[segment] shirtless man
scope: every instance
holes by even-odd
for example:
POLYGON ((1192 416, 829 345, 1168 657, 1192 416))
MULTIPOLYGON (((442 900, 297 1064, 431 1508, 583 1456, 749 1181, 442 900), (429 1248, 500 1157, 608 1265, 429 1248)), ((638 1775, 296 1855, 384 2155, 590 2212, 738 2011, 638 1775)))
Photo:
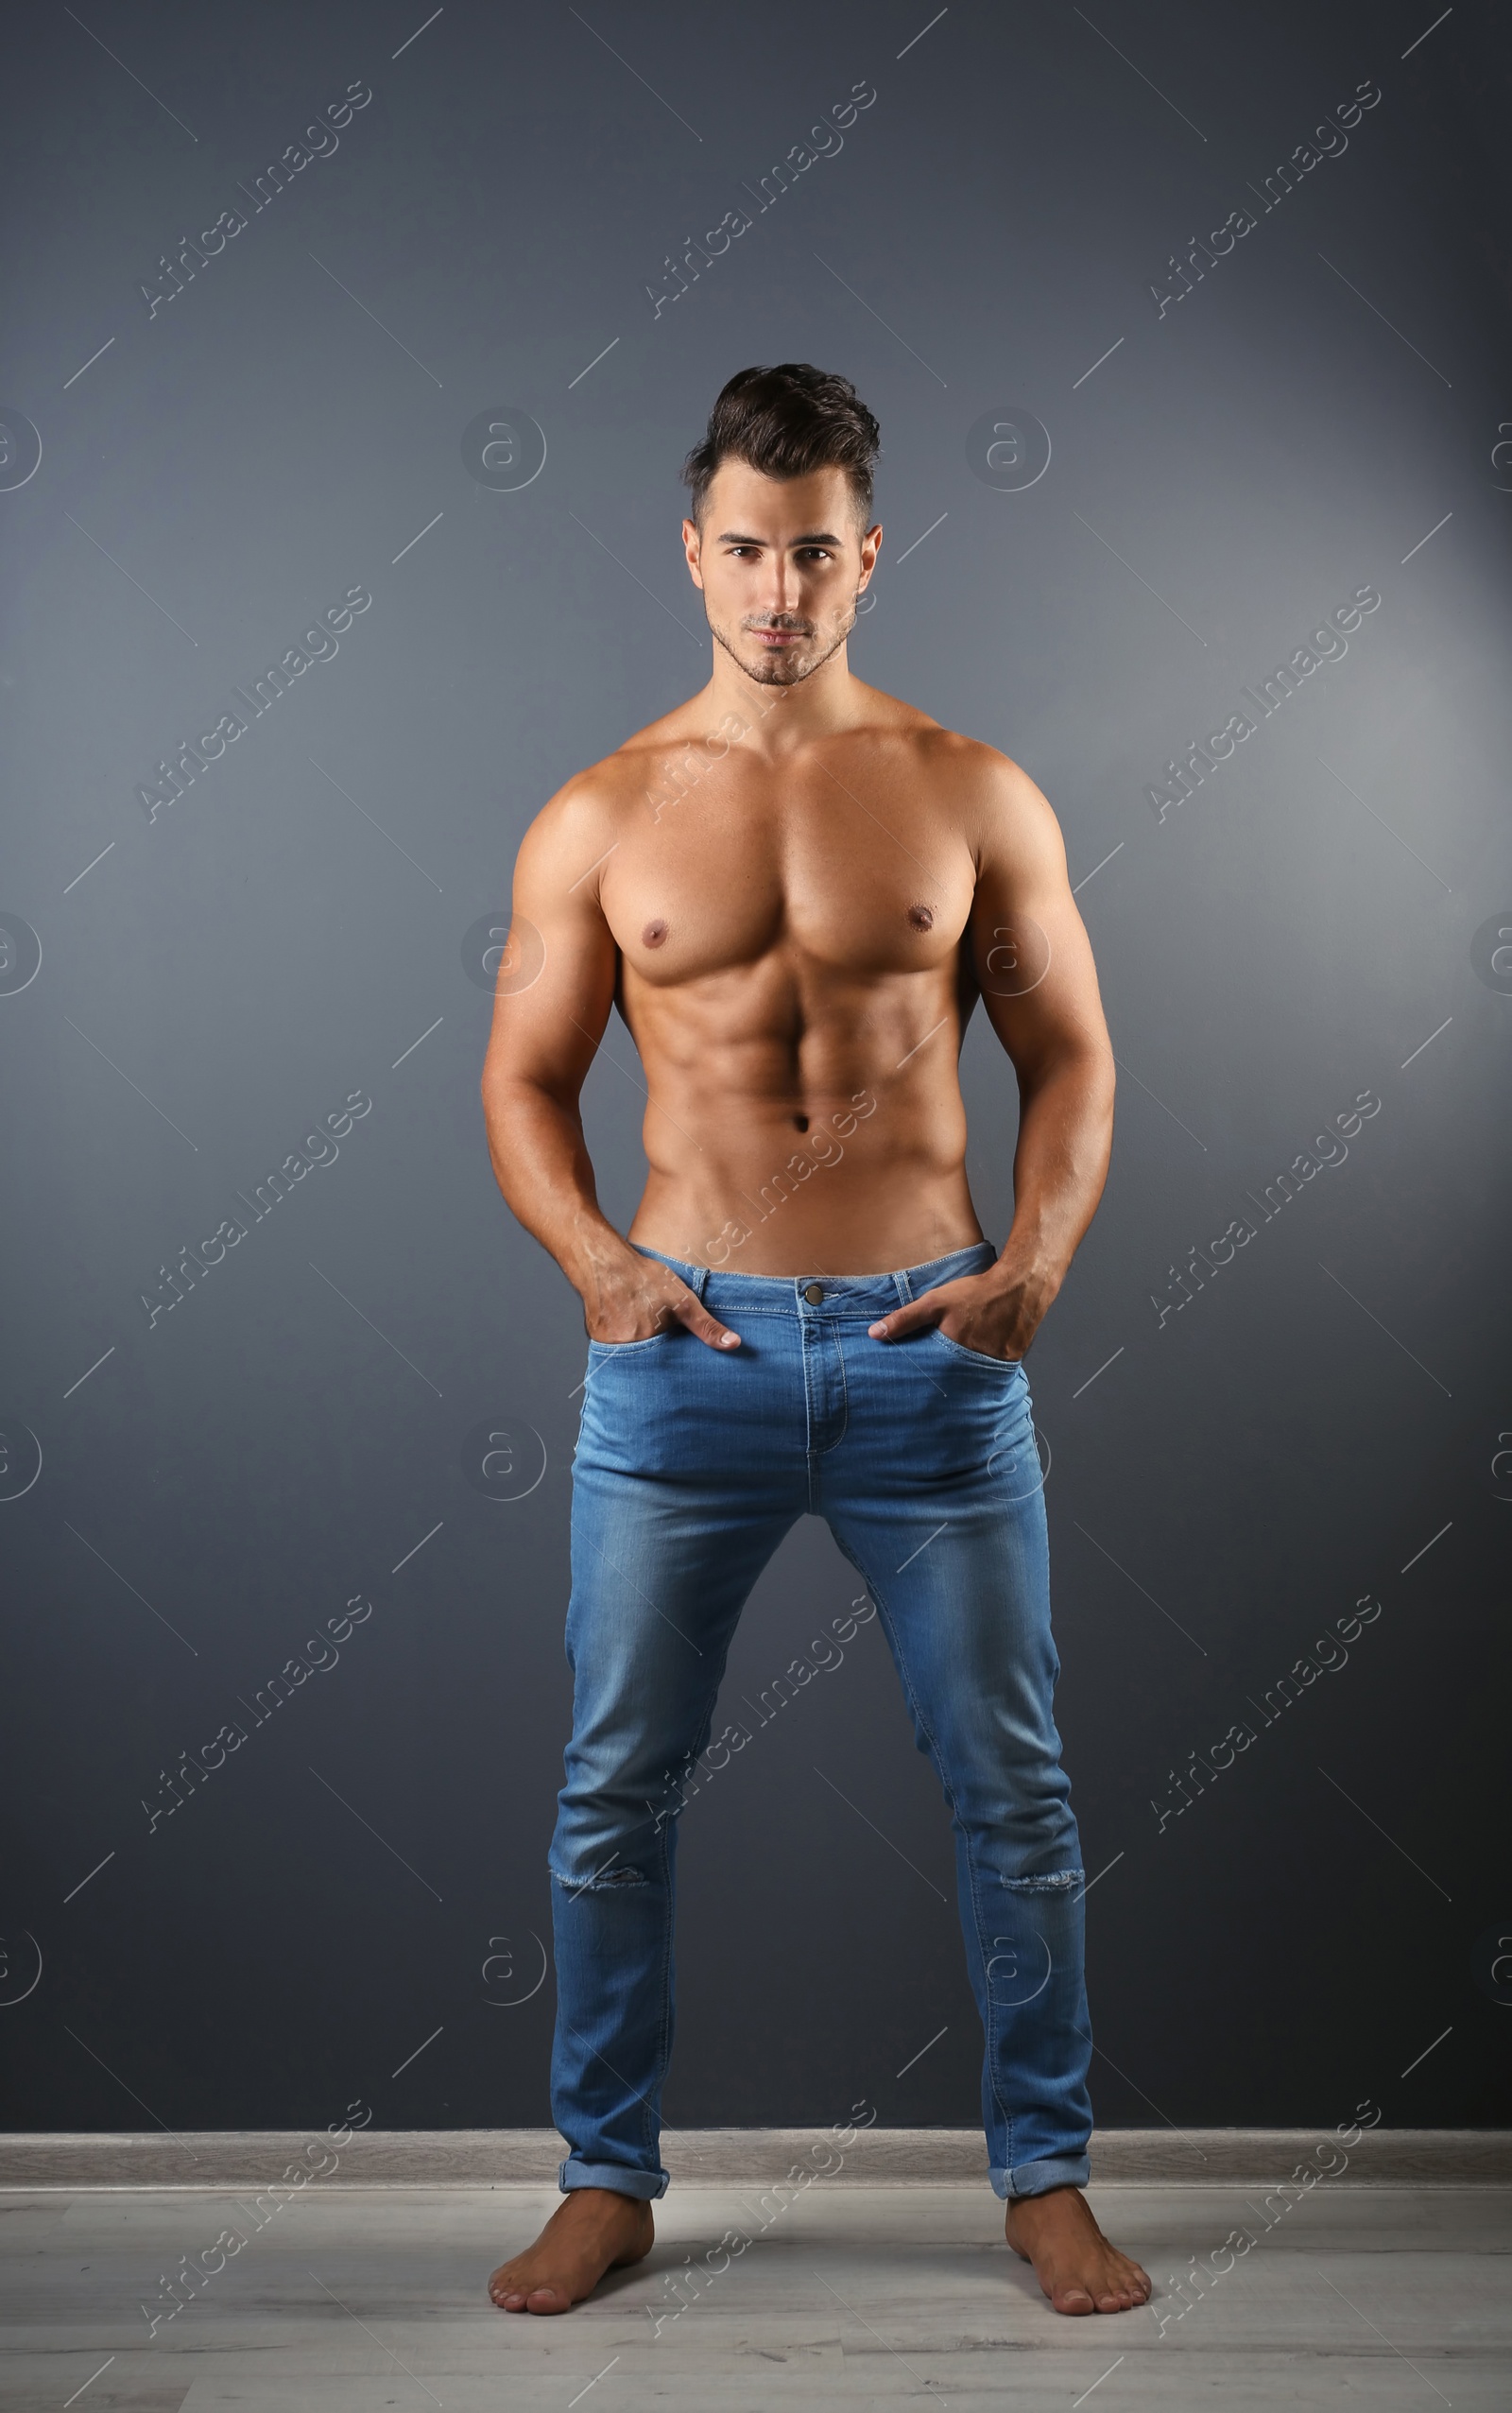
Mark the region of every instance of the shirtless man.
POLYGON ((524 836, 482 1087, 492 1162, 505 1198, 581 1295, 591 1347, 574 1482, 569 1653, 575 1714, 551 1859, 558 2003, 552 2076, 564 2200, 534 2245, 491 2274, 491 2300, 511 2312, 561 2313, 652 2244, 662 2091, 673 2030, 672 1922, 679 1775, 707 1746, 728 1645, 753 1582, 799 1515, 821 1514, 867 1585, 953 1816, 966 1956, 986 2034, 983 2100, 991 2183, 1007 2204, 1006 2235, 1059 2313, 1119 2312, 1147 2300, 1147 2275, 1105 2240, 1087 2203, 1091 2041, 1082 1972, 1081 1854, 1055 1725, 1044 1509, 1022 1360, 1098 1203, 1109 1155, 1114 1074, 1091 953, 1050 806, 1020 767, 854 677, 846 644, 883 541, 870 508, 878 424, 844 379, 795 363, 733 377, 689 461, 685 555, 714 640, 708 685, 558 792, 524 836), (983 1237, 968 1186, 957 1053, 978 998, 1016 1070, 1021 1100, 1012 1227, 1000 1256, 983 1237), (645 1072, 647 1183, 627 1239, 600 1213, 579 1112, 580 1087, 616 1005, 645 1072))

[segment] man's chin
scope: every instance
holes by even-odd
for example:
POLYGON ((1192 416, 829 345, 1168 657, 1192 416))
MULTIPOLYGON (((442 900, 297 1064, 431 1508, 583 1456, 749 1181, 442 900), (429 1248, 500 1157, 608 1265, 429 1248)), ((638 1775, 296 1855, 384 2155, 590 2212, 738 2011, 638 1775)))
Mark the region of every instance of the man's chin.
POLYGON ((815 665, 813 655, 762 649, 750 660, 737 654, 742 668, 757 683, 783 686, 799 683, 815 665))
POLYGON ((822 634, 806 638, 801 647, 773 651, 764 647, 752 650, 731 641, 730 637, 709 618, 708 623, 713 637, 754 683, 782 687, 796 686, 831 659, 844 644, 855 618, 853 614, 826 648, 822 634))

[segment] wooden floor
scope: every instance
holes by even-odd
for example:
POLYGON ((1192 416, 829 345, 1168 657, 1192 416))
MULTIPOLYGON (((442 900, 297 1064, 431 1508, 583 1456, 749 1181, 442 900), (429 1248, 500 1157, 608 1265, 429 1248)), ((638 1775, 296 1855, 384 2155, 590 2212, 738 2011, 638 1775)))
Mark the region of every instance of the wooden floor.
POLYGON ((344 2187, 335 2180, 274 2211, 249 2196, 194 2188, 0 2191, 0 2233, 9 2242, 0 2283, 0 2402, 6 2408, 263 2413, 369 2413, 369 2408, 506 2408, 506 2413, 643 2413, 643 2408, 890 2407, 904 2402, 1103 2413, 1297 2407, 1503 2413, 1512 2404, 1512 2187, 1323 2185, 1264 2226, 1260 2190, 1242 2185, 1109 2184, 1090 2191, 1103 2226, 1156 2277, 1156 2303, 1130 2315, 1074 2319, 1054 2316, 1003 2240, 1001 2207, 983 2185, 815 2186, 784 2207, 746 2188, 680 2186, 659 2206, 654 2253, 571 2316, 547 2320, 495 2312, 484 2293, 489 2269, 525 2242, 559 2198, 548 2186, 344 2187), (226 2230, 248 2239, 227 2266, 149 2337, 147 2314, 173 2301, 160 2285, 226 2230), (1241 2226, 1260 2240, 1224 2278, 1184 2298, 1173 2286, 1241 2226), (701 2289, 666 2284, 692 2257, 705 2268, 701 2289), (717 2241, 730 2230, 753 2240, 727 2267, 717 2241))

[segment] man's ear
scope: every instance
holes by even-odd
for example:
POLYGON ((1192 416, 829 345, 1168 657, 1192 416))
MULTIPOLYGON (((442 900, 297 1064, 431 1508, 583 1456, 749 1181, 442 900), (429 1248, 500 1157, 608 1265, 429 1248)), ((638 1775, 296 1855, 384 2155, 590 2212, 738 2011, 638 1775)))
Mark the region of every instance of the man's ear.
POLYGON ((701 543, 698 527, 695 520, 685 517, 682 523, 682 538, 687 564, 693 583, 701 590, 703 585, 699 561, 701 543))
POLYGON ((862 577, 858 592, 863 590, 873 573, 882 544, 884 532, 881 523, 875 523, 861 538, 861 554, 862 577))

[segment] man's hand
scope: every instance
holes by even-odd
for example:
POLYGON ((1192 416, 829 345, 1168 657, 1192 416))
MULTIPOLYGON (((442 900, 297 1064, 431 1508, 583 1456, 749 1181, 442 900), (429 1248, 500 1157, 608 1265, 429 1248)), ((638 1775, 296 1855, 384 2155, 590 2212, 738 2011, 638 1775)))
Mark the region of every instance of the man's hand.
POLYGON ((1059 1285, 1053 1276, 1040 1269, 1011 1273, 1002 1262, 980 1275, 968 1276, 932 1288, 906 1305, 868 1327, 868 1336, 892 1342, 934 1327, 960 1346, 991 1358, 1015 1361, 1024 1355, 1059 1285))
POLYGON ((740 1346, 739 1336, 716 1320, 670 1267, 627 1247, 620 1253, 593 1261, 582 1285, 585 1325, 592 1340, 613 1345, 649 1338, 679 1321, 701 1341, 714 1349, 732 1350, 740 1346))

